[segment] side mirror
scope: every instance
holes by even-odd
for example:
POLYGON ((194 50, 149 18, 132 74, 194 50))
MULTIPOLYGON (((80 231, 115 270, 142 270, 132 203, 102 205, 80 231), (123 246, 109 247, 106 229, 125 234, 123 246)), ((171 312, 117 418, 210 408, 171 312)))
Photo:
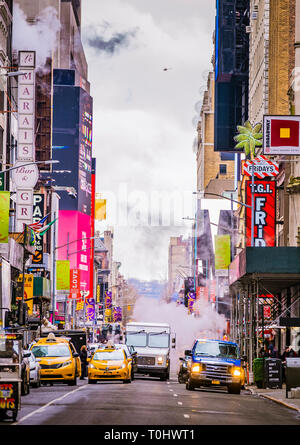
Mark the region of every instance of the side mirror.
POLYGON ((79 354, 77 353, 73 353, 73 357, 75 358, 79 357, 79 354))
POLYGON ((181 361, 185 361, 185 359, 181 357, 179 357, 180 362, 181 361))
POLYGON ((192 351, 190 350, 185 350, 185 352, 184 352, 186 356, 191 356, 192 355, 192 351))
POLYGON ((172 349, 175 349, 176 347, 176 345, 174 343, 172 346, 172 349))
POLYGON ((173 338, 172 339, 172 343, 176 343, 176 341, 175 337, 173 338))
POLYGON ((30 352, 27 352, 23 353, 23 355, 24 358, 28 358, 32 355, 31 354, 30 352))
POLYGON ((85 361, 90 362, 91 360, 91 358, 87 358, 87 360, 85 361))

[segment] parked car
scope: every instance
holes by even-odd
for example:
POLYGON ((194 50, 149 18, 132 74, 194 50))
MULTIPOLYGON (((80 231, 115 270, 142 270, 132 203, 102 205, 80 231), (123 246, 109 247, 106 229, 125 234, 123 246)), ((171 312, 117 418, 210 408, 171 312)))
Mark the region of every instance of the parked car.
POLYGON ((181 357, 178 359, 181 361, 178 373, 178 381, 181 385, 181 383, 186 383, 188 379, 188 360, 190 357, 188 356, 183 357, 185 358, 181 357))
POLYGON ((31 386, 36 387, 40 387, 41 385, 41 379, 40 381, 41 373, 41 368, 39 363, 36 359, 32 351, 28 350, 24 352, 24 358, 28 358, 30 366, 30 382, 31 386))
POLYGON ((131 371, 131 380, 134 380, 135 374, 136 373, 137 373, 138 366, 137 363, 137 353, 134 348, 133 346, 124 344, 114 344, 114 345, 116 349, 120 349, 120 348, 124 350, 128 359, 132 362, 131 371))
MULTIPOLYGON (((28 358, 24 357, 24 351, 22 351, 21 372, 21 377, 22 381, 21 386, 21 395, 26 395, 30 393, 30 366, 28 358)), ((19 353, 18 348, 18 342, 15 341, 13 346, 17 353, 19 353)))

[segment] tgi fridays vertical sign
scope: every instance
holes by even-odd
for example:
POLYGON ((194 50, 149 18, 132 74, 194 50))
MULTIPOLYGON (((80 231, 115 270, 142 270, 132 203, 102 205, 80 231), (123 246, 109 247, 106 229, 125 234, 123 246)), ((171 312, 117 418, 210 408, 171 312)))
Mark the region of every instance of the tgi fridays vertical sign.
MULTIPOLYGON (((276 181, 259 180, 255 180, 254 185, 254 247, 271 247, 275 246, 275 222, 276 210, 275 206, 276 202, 276 181)), ((247 247, 251 246, 251 208, 246 207, 246 245, 247 247)), ((252 203, 252 180, 246 180, 246 205, 247 203, 250 207, 252 203)))
POLYGON ((17 168, 13 170, 12 178, 16 187, 17 196, 16 213, 16 231, 21 233, 24 229, 24 224, 29 224, 32 222, 33 200, 33 190, 38 179, 39 173, 36 164, 25 165, 35 161, 35 66, 35 51, 19 51, 19 69, 23 74, 18 77, 18 144, 16 164, 17 168))

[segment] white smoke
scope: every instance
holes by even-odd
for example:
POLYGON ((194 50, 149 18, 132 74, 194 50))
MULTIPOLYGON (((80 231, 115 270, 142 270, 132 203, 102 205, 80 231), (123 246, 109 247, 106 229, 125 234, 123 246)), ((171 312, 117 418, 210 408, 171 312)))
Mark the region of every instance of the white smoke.
POLYGON ((52 52, 56 49, 57 43, 57 34, 62 26, 57 16, 57 11, 52 7, 48 7, 41 11, 39 15, 35 18, 35 22, 32 24, 28 22, 25 14, 18 4, 14 4, 13 25, 13 38, 12 40, 13 50, 17 51, 22 50, 32 50, 36 51, 36 65, 38 69, 43 69, 47 58, 52 56, 52 52))
POLYGON ((137 299, 134 309, 132 321, 141 322, 149 322, 168 323, 171 327, 171 331, 176 334, 176 348, 171 350, 171 372, 177 371, 180 362, 178 361, 179 357, 183 357, 185 349, 191 349, 196 338, 221 339, 226 327, 226 321, 223 315, 218 314, 212 307, 210 303, 203 301, 199 302, 199 318, 188 314, 187 308, 183 305, 178 305, 174 302, 168 303, 149 298, 141 297, 137 299))

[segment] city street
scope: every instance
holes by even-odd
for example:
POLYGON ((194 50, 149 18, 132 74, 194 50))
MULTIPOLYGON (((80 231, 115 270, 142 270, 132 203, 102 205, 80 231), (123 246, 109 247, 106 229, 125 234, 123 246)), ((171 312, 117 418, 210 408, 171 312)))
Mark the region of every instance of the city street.
MULTIPOLYGON (((16 425, 300 425, 300 417, 296 412, 267 400, 251 395, 249 391, 243 390, 240 395, 229 395, 226 390, 197 389, 192 392, 186 390, 184 385, 178 383, 174 374, 169 382, 162 382, 157 379, 140 376, 130 384, 125 384, 117 382, 105 382, 94 385, 88 385, 87 380, 78 382, 78 386, 71 388, 65 385, 42 386, 38 389, 32 389, 29 395, 22 398, 22 408, 19 413, 16 425)), ((0 424, 12 424, 7 421, 0 424)))

